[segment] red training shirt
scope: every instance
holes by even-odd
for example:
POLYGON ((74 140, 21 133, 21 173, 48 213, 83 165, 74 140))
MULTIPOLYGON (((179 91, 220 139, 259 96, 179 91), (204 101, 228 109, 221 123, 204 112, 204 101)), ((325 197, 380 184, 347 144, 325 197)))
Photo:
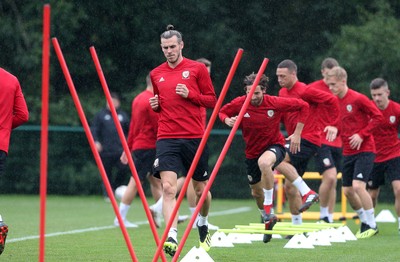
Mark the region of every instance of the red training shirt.
POLYGON ((400 141, 398 137, 398 129, 400 125, 400 104, 397 103, 389 99, 389 103, 386 109, 382 110, 378 108, 383 115, 384 120, 380 124, 378 127, 373 130, 373 134, 375 142, 376 150, 376 157, 375 162, 383 162, 400 156, 400 141))
POLYGON ((351 89, 347 89, 349 90, 343 98, 339 98, 340 116, 339 133, 342 139, 343 145, 343 155, 352 155, 364 152, 371 152, 375 153, 375 143, 372 134, 373 129, 377 128, 383 122, 383 116, 373 103, 366 96, 351 89), (350 148, 349 142, 352 135, 358 133, 363 140, 363 141, 359 150, 350 148))
MULTIPOLYGON (((337 136, 335 140, 331 142, 326 139, 326 132, 323 132, 324 128, 332 123, 337 123, 338 117, 338 115, 332 114, 331 108, 328 106, 320 106, 318 113, 321 123, 323 123, 322 127, 321 138, 320 136, 321 142, 321 144, 327 145, 329 146, 341 148, 342 146, 342 142, 340 136, 337 136)), ((334 95, 333 95, 329 89, 329 86, 325 83, 323 79, 314 82, 308 85, 308 87, 318 89, 327 93, 336 99, 336 108, 340 107, 339 106, 339 103, 338 98, 334 95)))
MULTIPOLYGON (((309 104, 310 108, 310 112, 305 122, 301 137, 316 145, 321 146, 320 136, 323 129, 319 114, 319 110, 323 107, 329 107, 334 120, 337 119, 328 125, 336 126, 338 121, 339 113, 337 99, 329 94, 313 87, 307 87, 304 83, 297 81, 291 89, 284 87, 280 88, 279 95, 281 97, 287 97, 300 98, 309 104)), ((289 112, 284 114, 283 121, 288 134, 292 134, 296 127, 296 121, 295 121, 297 112, 289 112)))
POLYGON ((9 145, 11 134, 11 130, 19 126, 28 121, 29 115, 28 108, 21 89, 20 84, 17 78, 13 75, 1 68, 0 69, 0 150, 4 151, 8 154, 9 145))
POLYGON ((132 112, 128 136, 128 145, 131 151, 142 149, 155 149, 156 147, 157 134, 158 122, 158 114, 153 111, 149 103, 149 98, 154 96, 153 92, 146 90, 136 96, 132 103, 132 112))
MULTIPOLYGON (((295 121, 304 123, 309 113, 309 108, 308 104, 300 99, 278 97, 274 96, 264 95, 264 98, 260 106, 255 106, 250 103, 240 125, 246 146, 245 152, 246 158, 251 159, 257 158, 265 151, 267 147, 276 144, 285 145, 285 140, 280 131, 280 125, 282 114, 285 112, 297 112, 295 121)), ((220 120, 224 122, 225 118, 238 115, 246 99, 246 96, 243 96, 236 98, 222 107, 219 113, 220 120)))
POLYGON ((159 105, 157 112, 159 113, 158 139, 171 138, 202 138, 205 127, 204 119, 202 117, 202 107, 211 108, 215 106, 217 100, 210 76, 204 64, 183 57, 183 60, 175 68, 171 68, 166 62, 151 71, 150 75, 154 90, 154 94, 158 95, 159 105), (177 84, 185 84, 189 90, 189 94, 187 98, 182 97, 175 92, 177 84))

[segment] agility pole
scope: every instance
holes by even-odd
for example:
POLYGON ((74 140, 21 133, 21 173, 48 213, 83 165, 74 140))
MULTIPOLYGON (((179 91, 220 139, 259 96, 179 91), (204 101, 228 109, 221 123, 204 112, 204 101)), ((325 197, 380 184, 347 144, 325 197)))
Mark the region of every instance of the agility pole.
MULTIPOLYGON (((205 131, 190 168, 188 172, 180 193, 177 199, 175 207, 171 215, 171 218, 174 218, 177 214, 182 201, 186 193, 189 184, 203 151, 205 147, 211 131, 217 117, 220 108, 222 104, 237 68, 240 61, 243 53, 243 49, 239 48, 237 52, 220 94, 215 107, 208 123, 205 131)), ((153 262, 156 262, 158 255, 161 251, 164 243, 166 239, 170 228, 173 222, 173 219, 170 219, 166 225, 164 233, 160 241, 161 241, 153 258, 153 262)), ((196 217, 197 213, 194 213, 191 218, 196 217)), ((193 223, 194 219, 190 225, 190 228, 193 223)))
MULTIPOLYGON (((97 72, 105 95, 113 118, 114 123, 117 129, 118 134, 125 153, 127 157, 129 166, 136 184, 137 190, 141 200, 148 220, 155 240, 156 246, 159 246, 160 242, 154 220, 153 220, 152 216, 141 182, 134 164, 130 150, 128 145, 123 131, 114 105, 112 99, 101 65, 96 52, 95 48, 90 46, 90 52, 97 72)), ((166 261, 165 253, 161 252, 162 261, 166 261)), ((123 224, 123 220, 119 221, 120 225, 123 224)))
POLYGON ((46 4, 43 8, 43 15, 42 58, 42 94, 41 133, 40 164, 40 224, 39 229, 40 233, 39 248, 39 260, 40 262, 44 261, 45 253, 45 238, 46 216, 46 207, 47 185, 48 152, 48 139, 49 105, 49 74, 50 52, 50 5, 46 4))
POLYGON ((233 139, 243 117, 249 105, 250 101, 261 78, 261 77, 265 70, 269 60, 266 58, 264 58, 250 91, 247 95, 246 99, 240 111, 234 126, 233 126, 225 144, 210 176, 209 180, 199 201, 194 212, 186 230, 181 240, 181 244, 179 245, 177 250, 174 256, 172 261, 177 261, 178 258, 181 251, 190 232, 192 226, 203 204, 212 185, 220 167, 224 159, 233 139))
MULTIPOLYGON (((77 93, 66 63, 57 39, 58 38, 52 38, 52 42, 54 47, 68 86, 80 119, 81 121, 86 135, 92 152, 104 183, 107 193, 110 198, 114 211, 118 219, 118 221, 122 221, 119 211, 118 205, 116 201, 101 159, 99 153, 96 149, 95 143, 92 135, 90 129, 89 125, 82 107, 77 93)), ((122 232, 125 240, 133 262, 137 262, 138 260, 136 256, 129 236, 124 224, 123 222, 120 226, 122 232)))

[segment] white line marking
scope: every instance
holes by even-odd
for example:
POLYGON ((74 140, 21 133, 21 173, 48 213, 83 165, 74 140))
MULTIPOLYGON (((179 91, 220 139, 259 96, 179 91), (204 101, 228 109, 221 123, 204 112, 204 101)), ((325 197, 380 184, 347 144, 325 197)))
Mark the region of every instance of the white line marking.
MULTIPOLYGON (((68 231, 45 234, 45 237, 51 237, 63 235, 76 234, 94 231, 98 231, 116 228, 116 227, 112 225, 113 226, 93 227, 84 229, 80 229, 68 231)), ((220 216, 238 213, 242 213, 250 211, 253 208, 247 207, 242 207, 238 208, 232 209, 222 211, 212 212, 209 213, 210 216, 220 216)), ((28 236, 19 238, 15 238, 7 239, 6 243, 10 243, 24 241, 28 240, 37 239, 41 236, 38 235, 33 235, 35 236, 28 236)), ((140 221, 134 223, 140 225, 148 224, 148 223, 147 219, 146 221, 140 221)))

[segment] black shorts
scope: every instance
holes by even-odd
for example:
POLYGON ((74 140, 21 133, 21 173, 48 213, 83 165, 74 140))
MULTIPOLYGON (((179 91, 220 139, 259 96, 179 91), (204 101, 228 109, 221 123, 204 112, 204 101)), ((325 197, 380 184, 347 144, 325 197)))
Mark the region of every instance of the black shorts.
MULTIPOLYGON (((197 150, 200 144, 201 140, 200 138, 196 139, 161 139, 156 142, 156 158, 153 165, 155 177, 160 178, 160 171, 172 171, 177 174, 181 173, 185 176, 192 163, 197 150)), ((209 179, 208 162, 209 155, 207 145, 202 154, 192 177, 195 181, 205 181, 209 179)))
POLYGON ((337 172, 341 172, 342 168, 342 149, 338 147, 334 147, 322 144, 322 146, 318 149, 317 154, 315 158, 316 168, 317 166, 317 171, 321 174, 325 171, 336 166, 337 172))
POLYGON ((1 150, 0 151, 0 176, 4 174, 5 173, 6 161, 7 157, 7 153, 5 151, 1 150))
POLYGON ((301 139, 300 150, 302 151, 295 153, 297 154, 292 154, 289 149, 289 143, 285 144, 286 151, 289 155, 290 159, 290 163, 294 166, 301 178, 306 171, 308 163, 311 158, 316 155, 317 152, 320 147, 304 139, 301 139))
POLYGON ((344 187, 348 187, 352 186, 352 181, 355 180, 363 181, 367 183, 372 170, 374 164, 375 154, 371 152, 363 152, 358 154, 347 156, 343 156, 343 161, 342 184, 344 187))
MULTIPOLYGON (((247 167, 247 173, 249 184, 252 185, 256 184, 261 181, 261 173, 260 169, 258 165, 258 158, 254 158, 252 159, 247 159, 246 158, 245 163, 247 167)), ((270 151, 276 154, 276 161, 272 168, 274 169, 274 168, 282 162, 285 157, 286 152, 284 147, 281 145, 273 145, 269 147, 263 152, 268 151, 270 151)))
POLYGON ((400 180, 400 157, 398 157, 382 162, 378 163, 374 163, 372 172, 371 173, 367 186, 370 189, 378 189, 381 185, 385 185, 385 175, 387 176, 387 180, 391 183, 395 180, 400 180))
POLYGON ((140 179, 142 182, 146 179, 148 174, 152 174, 153 172, 153 165, 156 155, 156 150, 154 149, 141 149, 137 150, 133 150, 132 155, 136 170, 140 179))

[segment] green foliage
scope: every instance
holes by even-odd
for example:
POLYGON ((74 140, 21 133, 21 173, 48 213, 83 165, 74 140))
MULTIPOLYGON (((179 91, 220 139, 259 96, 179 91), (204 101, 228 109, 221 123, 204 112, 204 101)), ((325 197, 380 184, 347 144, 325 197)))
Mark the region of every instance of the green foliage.
POLYGON ((387 2, 383 1, 377 1, 375 6, 371 11, 361 7, 359 12, 362 22, 357 25, 349 25, 343 26, 339 36, 332 38, 332 48, 327 52, 336 58, 348 72, 349 78, 349 86, 369 95, 369 84, 375 77, 382 77, 387 80, 392 89, 391 96, 395 101, 400 101, 400 90, 396 87, 400 86, 400 77, 398 73, 399 69, 400 51, 397 46, 400 41, 400 20, 396 18, 393 10, 387 2))

